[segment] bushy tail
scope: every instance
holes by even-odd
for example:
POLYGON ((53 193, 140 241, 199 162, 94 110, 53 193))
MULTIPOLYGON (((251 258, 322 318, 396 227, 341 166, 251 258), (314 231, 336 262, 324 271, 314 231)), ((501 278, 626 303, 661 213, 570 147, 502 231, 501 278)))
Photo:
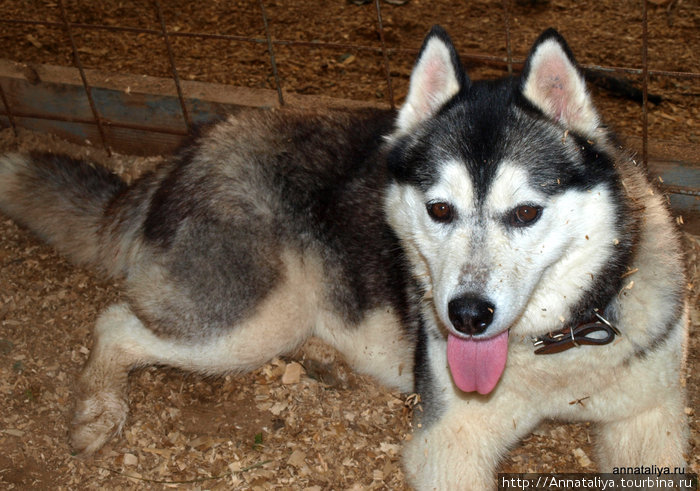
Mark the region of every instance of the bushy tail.
POLYGON ((67 157, 42 153, 21 154, 13 153, 0 156, 0 211, 28 228, 75 263, 112 272, 103 260, 105 254, 101 230, 105 224, 105 210, 112 199, 126 189, 126 184, 120 178, 101 167, 67 157))

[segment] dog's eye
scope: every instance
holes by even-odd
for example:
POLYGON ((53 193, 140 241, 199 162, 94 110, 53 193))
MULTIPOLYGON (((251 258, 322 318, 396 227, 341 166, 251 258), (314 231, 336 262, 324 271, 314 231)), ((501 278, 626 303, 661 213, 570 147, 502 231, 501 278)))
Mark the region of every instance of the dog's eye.
POLYGON ((521 205, 512 210, 509 215, 508 220, 510 225, 516 227, 522 227, 534 224, 538 220, 541 215, 542 207, 534 205, 521 205))
POLYGON ((436 202, 427 204, 427 209, 428 213, 432 219, 438 222, 446 223, 451 221, 454 217, 454 210, 452 206, 448 203, 442 202, 436 202))

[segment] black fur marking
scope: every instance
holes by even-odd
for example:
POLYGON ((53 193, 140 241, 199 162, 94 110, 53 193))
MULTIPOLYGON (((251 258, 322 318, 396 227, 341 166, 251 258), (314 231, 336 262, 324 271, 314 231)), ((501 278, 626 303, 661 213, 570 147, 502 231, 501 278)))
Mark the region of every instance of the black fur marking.
POLYGON ((221 122, 223 118, 216 118, 208 122, 194 126, 190 134, 179 148, 173 163, 167 174, 157 186, 157 190, 151 198, 146 218, 143 225, 144 237, 153 243, 165 248, 170 246, 179 224, 187 217, 198 215, 206 215, 206 211, 201 209, 198 191, 200 187, 205 190, 210 188, 203 187, 214 183, 208 182, 204 176, 194 181, 188 176, 192 174, 189 169, 193 161, 197 159, 197 155, 209 130, 215 128, 221 122))
POLYGON ((80 208, 85 203, 103 202, 108 199, 123 192, 126 188, 126 184, 120 177, 103 167, 81 160, 75 159, 62 155, 55 155, 50 153, 33 151, 28 154, 33 163, 32 168, 35 178, 44 186, 50 183, 57 190, 71 189, 71 196, 81 196, 80 200, 71 204, 80 208))
POLYGON ((385 185, 387 178, 382 156, 383 136, 391 130, 394 115, 390 113, 372 113, 351 121, 352 132, 337 132, 335 127, 325 129, 314 123, 295 122, 293 138, 301 148, 280 154, 277 161, 267 166, 275 171, 272 176, 273 187, 280 196, 294 199, 283 198, 284 215, 291 217, 282 226, 287 228, 299 223, 304 224, 304 229, 290 229, 287 235, 302 248, 310 247, 320 253, 327 269, 337 272, 331 277, 345 279, 328 285, 330 299, 340 313, 352 323, 360 323, 365 312, 386 304, 392 305, 405 321, 413 309, 406 300, 405 291, 409 287, 410 274, 397 237, 385 221, 383 209, 385 185), (345 139, 337 141, 340 133, 345 139), (306 229, 310 223, 314 225, 312 229, 306 229))
POLYGON ((389 168, 397 181, 417 186, 424 191, 431 187, 439 175, 434 166, 448 159, 456 159, 466 164, 474 181, 476 189, 485 195, 503 152, 502 143, 504 139, 503 132, 505 128, 503 123, 509 110, 512 91, 512 82, 508 79, 499 81, 478 81, 464 88, 439 111, 435 118, 427 121, 418 128, 414 136, 400 138, 389 154, 389 168))
MULTIPOLYGON (((618 231, 618 241, 613 252, 608 260, 607 268, 596 275, 591 285, 576 305, 572 308, 569 323, 576 324, 586 321, 593 309, 600 309, 605 310, 619 292, 623 283, 623 277, 632 261, 637 249, 640 233, 638 219, 643 214, 643 210, 631 208, 632 204, 625 196, 625 190, 610 158, 595 152, 591 145, 579 142, 584 158, 584 168, 588 169, 591 175, 589 179, 581 179, 579 183, 583 189, 587 189, 588 182, 606 182, 612 196, 610 201, 613 208, 615 224, 613 228, 618 231)), ((613 317, 611 312, 605 311, 612 322, 616 321, 613 317)))
POLYGON ((392 112, 361 111, 331 116, 311 115, 263 118, 265 133, 252 133, 250 141, 236 142, 236 134, 212 133, 213 145, 205 138, 196 146, 184 152, 168 171, 159 177, 158 187, 150 199, 143 230, 147 242, 161 250, 169 277, 175 287, 185 292, 194 305, 185 312, 174 307, 150 314, 150 321, 166 334, 175 326, 181 336, 189 325, 207 326, 211 329, 225 329, 251 313, 282 279, 281 252, 286 249, 321 258, 329 280, 322 290, 333 309, 351 324, 360 324, 367 312, 389 305, 407 326, 415 325, 417 307, 409 298, 416 289, 397 237, 384 218, 384 195, 388 178, 383 158, 384 136, 392 130, 394 116, 392 112), (218 148, 218 154, 205 153, 212 147, 218 148))
POLYGON ((495 81, 477 81, 446 104, 434 119, 422 125, 415 136, 405 136, 397 140, 388 155, 389 170, 398 182, 417 186, 424 191, 434 185, 438 174, 434 166, 448 159, 455 159, 464 163, 472 179, 479 201, 486 196, 500 163, 505 160, 524 166, 532 185, 547 195, 554 195, 570 189, 589 189, 603 182, 614 182, 616 178, 613 159, 598 149, 596 145, 573 132, 569 133, 546 117, 520 95, 517 81, 511 78, 495 81))
MULTIPOLYGON (((547 195, 557 194, 569 189, 589 189, 603 182, 613 182, 616 178, 613 158, 599 151, 596 144, 554 122, 522 95, 522 88, 531 69, 532 56, 530 56, 520 77, 470 82, 459 64, 454 64, 466 81, 458 94, 445 104, 435 116, 418 127, 414 135, 399 137, 388 154, 388 167, 393 177, 399 182, 417 186, 424 191, 431 187, 439 174, 434 166, 448 159, 455 159, 466 164, 479 200, 486 196, 499 164, 505 159, 525 165, 533 187, 539 188, 547 195)), ((531 50, 533 54, 539 45, 549 40, 558 42, 574 67, 580 72, 574 57, 564 39, 553 29, 548 29, 538 39, 531 50)))
POLYGON ((421 404, 414 409, 413 422, 414 428, 419 426, 424 429, 440 419, 442 412, 441 408, 442 402, 442 397, 435 391, 436 385, 431 368, 430 357, 428 351, 428 334, 422 321, 417 333, 414 357, 414 378, 415 390, 420 396, 421 400, 421 404))
POLYGON ((650 341, 647 346, 637 349, 634 354, 634 357, 641 359, 646 359, 648 356, 664 346, 668 340, 680 318, 681 313, 678 313, 678 315, 674 316, 650 341))
POLYGON ((144 235, 146 239, 165 248, 170 246, 180 224, 187 218, 197 214, 203 215, 199 209, 199 203, 195 196, 197 196, 197 188, 205 189, 205 182, 194 182, 183 178, 191 164, 195 148, 181 155, 175 166, 159 184, 158 188, 151 198, 150 206, 143 227, 144 235))
POLYGON ((678 285, 677 291, 672 291, 666 292, 669 297, 676 300, 676 305, 671 306, 673 309, 671 313, 670 320, 660 329, 656 332, 646 345, 638 347, 635 351, 633 356, 624 363, 629 363, 637 359, 642 360, 646 359, 649 355, 664 347, 668 341, 669 337, 675 330, 677 324, 683 315, 685 306, 685 293, 682 286, 678 285))

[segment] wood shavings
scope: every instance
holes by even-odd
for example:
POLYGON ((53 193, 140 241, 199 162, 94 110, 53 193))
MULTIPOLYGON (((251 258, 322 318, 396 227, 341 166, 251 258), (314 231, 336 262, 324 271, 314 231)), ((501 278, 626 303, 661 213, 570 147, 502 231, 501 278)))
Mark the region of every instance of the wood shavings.
POLYGON ((282 377, 282 383, 286 385, 291 384, 295 384, 299 383, 303 369, 301 365, 297 362, 294 362, 287 364, 284 373, 282 377))
POLYGON ((287 460, 288 464, 299 468, 304 466, 306 464, 305 460, 306 458, 306 454, 299 450, 295 450, 290 456, 287 460))
MULTIPOLYGON (((300 375, 297 383, 285 384, 281 380, 289 365, 302 365, 300 356, 275 360, 249 374, 207 378, 162 367, 136 370, 131 377, 131 409, 125 430, 91 460, 78 460, 71 455, 66 436, 74 381, 92 348, 91 329, 101 309, 123 298, 118 282, 101 280, 91 272, 73 267, 9 220, 0 219, 0 298, 3 312, 0 324, 0 374, 0 398, 3 402, 0 437, 2 447, 0 484, 26 490, 43 486, 70 489, 135 489, 171 487, 214 489, 406 489, 399 452, 404 441, 411 439, 411 413, 421 407, 418 395, 406 396, 383 388, 367 378, 353 374, 353 389, 300 375), (188 485, 148 484, 148 479, 168 482, 193 481, 188 485), (12 370, 16 360, 26 364, 23 371, 12 370), (298 467, 287 462, 296 451, 298 467), (262 435, 262 443, 256 446, 255 435, 262 435), (117 474, 109 469, 123 471, 134 477, 117 474)), ((588 464, 594 454, 587 424, 545 424, 507 455, 500 472, 589 472, 595 470, 595 463, 588 464), (576 456, 571 449, 579 449, 584 453, 576 456)), ((692 335, 688 366, 688 408, 699 407, 700 336, 692 335)), ((700 471, 700 419, 693 409, 686 411, 691 424, 690 470, 700 471)), ((683 234, 689 252, 691 299, 697 299, 699 245, 697 238, 683 234)), ((118 156, 123 169, 148 168, 151 163, 118 156)), ((691 313, 693 334, 699 333, 697 308, 691 313)))
POLYGON ((124 465, 127 466, 136 466, 138 463, 138 458, 136 455, 129 453, 123 455, 123 459, 122 460, 124 465))
POLYGON ((587 468, 591 466, 592 462, 584 450, 580 448, 575 448, 573 453, 578 463, 583 467, 587 468))

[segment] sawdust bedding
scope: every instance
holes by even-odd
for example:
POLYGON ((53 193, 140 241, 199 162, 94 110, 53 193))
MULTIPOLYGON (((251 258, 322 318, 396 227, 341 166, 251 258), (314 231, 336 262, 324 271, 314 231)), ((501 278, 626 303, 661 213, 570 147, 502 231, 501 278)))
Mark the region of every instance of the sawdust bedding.
MULTIPOLYGON (((7 218, 0 217, 0 449, 0 483, 7 489, 306 489, 406 489, 400 462, 401 441, 411 438, 411 404, 406 402, 406 395, 386 390, 368 378, 358 376, 346 369, 343 376, 328 380, 323 366, 337 355, 316 342, 293 357, 275 360, 247 375, 206 378, 161 367, 144 368, 132 374, 130 391, 131 411, 125 431, 94 457, 84 461, 71 455, 67 437, 73 382, 91 349, 91 328, 100 310, 120 298, 119 283, 102 280, 89 271, 74 267, 7 218)), ((516 472, 594 472, 590 425, 547 423, 511 452, 501 470, 516 472)), ((107 157, 93 148, 72 145, 54 138, 23 132, 17 141, 10 130, 0 131, 0 150, 39 148, 65 152, 102 162, 129 179, 158 164, 160 158, 107 157)), ((693 336, 687 379, 689 395, 687 412, 691 421, 690 471, 700 472, 700 419, 697 412, 700 385, 698 291, 694 286, 693 336)), ((693 285, 697 285, 700 244, 698 237, 686 234, 693 285)))

